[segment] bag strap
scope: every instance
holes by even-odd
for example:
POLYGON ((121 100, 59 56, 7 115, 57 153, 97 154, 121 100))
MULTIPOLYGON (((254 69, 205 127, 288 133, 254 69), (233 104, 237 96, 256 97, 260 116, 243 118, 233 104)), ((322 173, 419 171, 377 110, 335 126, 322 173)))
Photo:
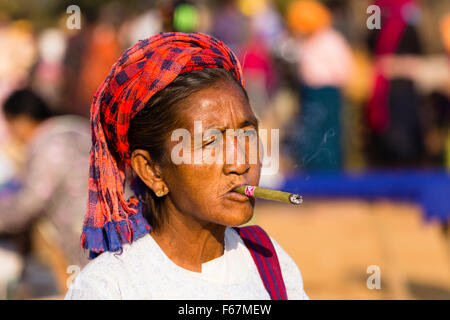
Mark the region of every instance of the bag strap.
POLYGON ((269 294, 272 300, 287 300, 287 295, 278 258, 274 247, 270 238, 262 228, 256 225, 253 225, 239 228, 234 227, 243 240, 251 255, 255 263, 265 287, 269 294))

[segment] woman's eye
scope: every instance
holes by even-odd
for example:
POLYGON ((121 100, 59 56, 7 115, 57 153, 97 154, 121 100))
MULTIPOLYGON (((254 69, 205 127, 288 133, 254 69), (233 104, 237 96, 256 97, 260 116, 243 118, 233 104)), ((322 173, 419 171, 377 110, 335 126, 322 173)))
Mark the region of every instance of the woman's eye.
POLYGON ((253 137, 257 135, 257 133, 255 129, 245 129, 247 130, 243 130, 243 136, 253 137))
POLYGON ((216 141, 215 139, 212 139, 210 140, 203 145, 206 146, 210 145, 216 141))

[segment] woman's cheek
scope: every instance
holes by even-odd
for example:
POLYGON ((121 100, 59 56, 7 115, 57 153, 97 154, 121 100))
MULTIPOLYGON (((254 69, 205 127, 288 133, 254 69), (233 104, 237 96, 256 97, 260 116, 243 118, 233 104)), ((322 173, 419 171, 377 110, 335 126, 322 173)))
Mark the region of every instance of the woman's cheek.
POLYGON ((249 174, 249 178, 248 180, 250 185, 258 185, 260 179, 261 171, 261 164, 259 163, 250 166, 249 174))

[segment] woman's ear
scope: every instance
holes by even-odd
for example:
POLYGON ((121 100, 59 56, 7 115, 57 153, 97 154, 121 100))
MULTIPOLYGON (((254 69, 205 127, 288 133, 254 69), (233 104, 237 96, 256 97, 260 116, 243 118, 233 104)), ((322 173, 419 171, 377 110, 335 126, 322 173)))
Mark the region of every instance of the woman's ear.
POLYGON ((158 196, 162 196, 168 193, 168 188, 161 176, 160 167, 152 161, 152 160, 147 150, 137 149, 132 152, 131 159, 131 166, 136 173, 145 184, 158 196))

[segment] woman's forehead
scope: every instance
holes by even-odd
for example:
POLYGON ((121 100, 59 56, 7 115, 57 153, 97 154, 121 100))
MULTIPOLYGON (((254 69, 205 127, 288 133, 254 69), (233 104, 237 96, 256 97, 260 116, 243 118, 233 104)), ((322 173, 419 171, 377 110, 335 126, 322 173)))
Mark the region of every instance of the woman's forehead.
POLYGON ((230 85, 226 86, 219 86, 209 87, 193 94, 183 101, 186 108, 183 108, 183 121, 187 128, 194 128, 194 121, 201 121, 203 129, 214 128, 220 129, 221 127, 228 128, 241 127, 247 125, 258 126, 258 121, 251 108, 242 90, 236 85, 230 85))

